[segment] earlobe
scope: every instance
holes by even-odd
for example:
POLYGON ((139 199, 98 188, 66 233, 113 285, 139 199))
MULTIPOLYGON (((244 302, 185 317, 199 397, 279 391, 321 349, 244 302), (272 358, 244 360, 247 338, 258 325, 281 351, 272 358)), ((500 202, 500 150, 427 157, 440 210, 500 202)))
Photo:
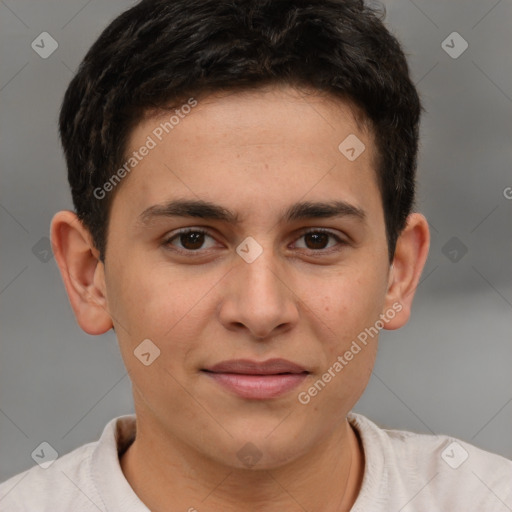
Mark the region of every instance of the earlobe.
POLYGON ((98 252, 94 247, 90 233, 83 225, 75 214, 70 211, 60 211, 53 218, 51 224, 51 240, 56 262, 60 270, 69 299, 79 325, 87 333, 93 335, 102 334, 112 328, 112 320, 108 310, 104 271, 104 266, 98 257, 98 252))
POLYGON ((425 217, 417 212, 409 215, 406 226, 400 235, 397 241, 393 262, 391 266, 385 303, 385 311, 394 310, 396 314, 385 326, 386 329, 397 329, 406 324, 409 319, 413 300, 428 254, 430 238, 428 223, 425 217))

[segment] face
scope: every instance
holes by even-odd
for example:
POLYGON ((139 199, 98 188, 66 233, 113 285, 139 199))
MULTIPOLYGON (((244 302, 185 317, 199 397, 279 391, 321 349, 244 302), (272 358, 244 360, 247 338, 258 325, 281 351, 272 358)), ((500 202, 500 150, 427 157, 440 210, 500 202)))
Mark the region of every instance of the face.
POLYGON ((155 136, 163 119, 149 118, 139 124, 131 136, 128 154, 146 144, 149 135, 156 144, 119 185, 112 203, 104 273, 108 306, 118 338, 122 355, 131 378, 139 423, 228 465, 244 467, 237 453, 250 441, 263 455, 260 466, 272 468, 311 450, 340 425, 367 385, 377 352, 377 335, 363 343, 361 334, 392 307, 387 298, 389 267, 383 210, 374 167, 374 142, 370 134, 358 127, 349 105, 322 96, 303 96, 291 88, 276 88, 254 92, 212 96, 200 101, 170 132, 155 136), (366 147, 356 159, 349 159, 337 146, 354 134, 366 147), (231 360, 248 360, 254 364, 219 367, 214 365, 231 360), (280 364, 256 365, 275 359, 286 360, 280 364), (144 365, 134 353, 144 352, 144 365))

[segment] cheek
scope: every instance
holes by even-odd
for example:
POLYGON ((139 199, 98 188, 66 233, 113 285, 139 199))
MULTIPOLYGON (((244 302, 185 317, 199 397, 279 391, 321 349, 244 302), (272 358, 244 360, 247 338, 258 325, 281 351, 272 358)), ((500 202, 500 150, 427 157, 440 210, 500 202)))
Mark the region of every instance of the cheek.
POLYGON ((178 272, 168 265, 136 265, 135 260, 123 265, 123 269, 112 275, 108 285, 110 311, 118 326, 117 333, 121 347, 129 358, 131 352, 145 339, 151 340, 161 349, 160 362, 165 364, 167 368, 177 369, 183 366, 187 351, 192 351, 200 339, 199 333, 203 330, 212 313, 208 309, 215 294, 215 288, 218 278, 203 276, 199 280, 183 272, 178 272))
POLYGON ((143 263, 132 260, 123 264, 122 268, 117 268, 108 283, 110 312, 117 318, 120 323, 126 324, 131 336, 136 337, 144 336, 149 337, 158 336, 172 328, 175 320, 187 306, 187 297, 183 295, 183 291, 177 279, 170 273, 143 263), (177 295, 181 300, 176 300, 177 295))
MULTIPOLYGON (((378 319, 384 303, 386 287, 386 281, 384 276, 380 277, 372 273, 358 274, 354 271, 329 279, 328 287, 323 292, 313 310, 319 311, 319 317, 335 336, 333 340, 330 336, 332 349, 337 350, 342 348, 362 331, 374 323, 378 319)), ((314 290, 310 290, 308 297, 315 297, 314 290)))
POLYGON ((369 381, 377 353, 378 335, 369 336, 366 330, 378 320, 384 297, 380 286, 376 286, 374 281, 361 279, 339 279, 336 285, 331 285, 318 301, 317 308, 321 313, 315 321, 317 328, 316 336, 319 341, 318 352, 322 354, 322 364, 314 378, 309 382, 305 392, 311 399, 313 414, 321 414, 322 409, 332 411, 333 415, 332 421, 339 419, 351 409, 361 396, 369 381))
POLYGON ((373 327, 378 320, 384 303, 387 282, 385 272, 378 272, 378 266, 374 265, 374 270, 370 272, 361 272, 358 276, 354 268, 349 276, 348 271, 331 282, 328 291, 322 295, 320 307, 325 325, 329 326, 332 335, 326 337, 323 348, 328 360, 323 371, 331 373, 324 378, 329 381, 330 392, 324 394, 322 399, 329 403, 328 407, 338 407, 339 403, 355 404, 364 390, 371 375, 377 352, 378 334, 373 327))
POLYGON ((142 273, 142 263, 139 267, 127 265, 112 278, 110 284, 112 308, 111 313, 115 318, 116 332, 122 357, 129 372, 138 397, 156 412, 158 408, 157 404, 167 400, 172 395, 174 406, 183 411, 187 409, 184 404, 186 398, 181 383, 185 382, 187 377, 187 354, 195 348, 199 338, 196 333, 201 329, 201 319, 206 314, 201 299, 205 292, 193 286, 187 286, 187 280, 176 276, 175 272, 171 273, 169 268, 155 267, 148 271, 146 267, 142 273), (144 362, 143 354, 150 354, 144 362))

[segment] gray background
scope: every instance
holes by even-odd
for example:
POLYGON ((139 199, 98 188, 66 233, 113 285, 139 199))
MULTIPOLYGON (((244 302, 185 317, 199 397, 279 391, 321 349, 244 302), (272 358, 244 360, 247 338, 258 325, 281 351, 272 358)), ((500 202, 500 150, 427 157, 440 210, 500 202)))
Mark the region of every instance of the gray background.
MULTIPOLYGON (((511 185, 512 71, 512 3, 508 1, 430 1, 392 0, 386 2, 388 26, 403 43, 426 110, 422 126, 422 145, 419 166, 419 208, 429 219, 432 231, 431 251, 417 295, 411 322, 402 330, 382 333, 379 357, 368 389, 355 409, 386 427, 455 436, 512 459, 512 409, 511 346, 512 273, 510 268, 512 200, 505 197, 511 185), (470 44, 467 50, 454 60, 440 44, 455 30, 470 44)), ((44 440, 62 454, 99 437, 105 424, 115 416, 133 411, 130 385, 112 331, 96 338, 83 333, 75 322, 54 258, 45 261, 50 219, 57 210, 72 208, 57 131, 57 118, 64 91, 84 54, 110 20, 134 3, 120 0, 40 0, 0 0, 0 37, 1 167, 0 218, 2 233, 0 291, 2 344, 0 362, 0 481, 33 465, 30 453, 44 440), (50 33, 60 46, 51 56, 43 60, 30 45, 44 30, 50 33)), ((447 39, 455 51, 462 47, 447 39)))

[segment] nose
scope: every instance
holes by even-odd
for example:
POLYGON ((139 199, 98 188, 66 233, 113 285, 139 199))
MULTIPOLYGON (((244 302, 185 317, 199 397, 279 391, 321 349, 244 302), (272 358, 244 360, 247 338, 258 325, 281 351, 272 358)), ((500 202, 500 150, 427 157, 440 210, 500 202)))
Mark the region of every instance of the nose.
POLYGON ((272 250, 263 252, 256 260, 251 263, 241 261, 228 275, 224 283, 221 303, 218 311, 219 319, 226 329, 233 331, 247 331, 253 338, 264 340, 290 329, 296 324, 299 318, 299 312, 297 306, 298 298, 294 293, 291 277, 284 266, 276 263, 273 259, 272 250))

